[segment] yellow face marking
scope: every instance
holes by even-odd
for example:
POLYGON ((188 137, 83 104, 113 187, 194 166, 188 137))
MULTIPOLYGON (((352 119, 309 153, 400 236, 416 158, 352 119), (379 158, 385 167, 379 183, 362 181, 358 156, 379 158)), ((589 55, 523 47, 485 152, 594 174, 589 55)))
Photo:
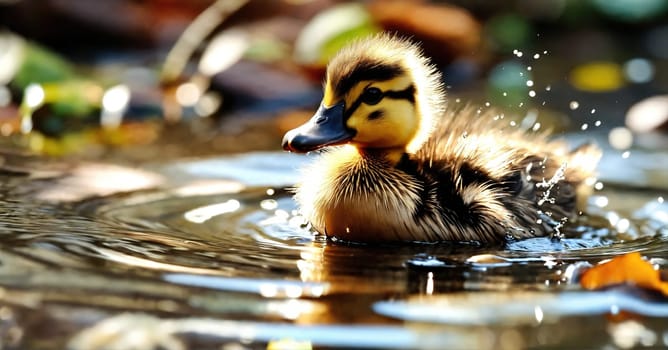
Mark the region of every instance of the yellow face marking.
POLYGON ((352 141, 362 146, 377 148, 389 148, 405 146, 413 137, 417 129, 418 124, 414 114, 414 106, 407 100, 398 100, 385 98, 378 104, 374 106, 369 106, 362 104, 352 116, 348 119, 347 126, 357 131, 352 141), (378 109, 383 109, 383 117, 375 120, 369 120, 367 116, 378 109))
POLYGON ((322 104, 326 107, 330 107, 336 104, 334 90, 332 87, 329 79, 328 78, 324 89, 324 96, 322 102, 322 104))
MULTIPOLYGON (((352 143, 362 147, 377 148, 404 148, 416 134, 419 124, 419 118, 416 113, 416 106, 408 100, 385 97, 377 105, 369 105, 362 103, 347 120, 346 126, 356 131, 356 136, 352 139, 352 143), (369 120, 368 116, 375 111, 379 111, 383 113, 381 118, 369 120)), ((352 106, 367 87, 375 87, 384 92, 389 91, 400 91, 409 87, 412 82, 409 76, 402 76, 386 81, 362 81, 355 85, 345 97, 346 106, 352 106)))

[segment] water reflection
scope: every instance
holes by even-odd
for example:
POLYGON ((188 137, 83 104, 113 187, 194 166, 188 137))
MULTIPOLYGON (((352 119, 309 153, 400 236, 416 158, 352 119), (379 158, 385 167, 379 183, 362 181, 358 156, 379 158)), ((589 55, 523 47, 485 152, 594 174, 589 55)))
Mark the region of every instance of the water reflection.
MULTIPOLYGON (((390 348, 442 348, 442 344, 453 344, 454 348, 512 348, 556 344, 568 346, 570 337, 581 338, 593 328, 598 332, 586 340, 593 348, 617 343, 616 335, 629 331, 601 315, 624 311, 646 316, 640 324, 648 330, 667 313, 664 303, 633 291, 579 292, 575 283, 583 266, 624 252, 639 251, 661 263, 666 257, 668 210, 661 193, 614 185, 619 172, 610 176, 591 199, 587 215, 563 228, 564 238, 557 242, 542 237, 493 246, 450 244, 398 244, 364 245, 329 241, 309 230, 285 188, 302 161, 285 154, 259 153, 246 156, 170 164, 138 173, 138 179, 154 179, 158 182, 139 182, 141 191, 124 193, 125 187, 86 186, 73 197, 44 196, 52 187, 49 181, 35 191, 22 191, 17 177, 4 182, 14 192, 0 202, 4 215, 0 245, 0 299, 16 316, 34 312, 42 316, 35 324, 13 322, 25 333, 41 334, 39 328, 58 324, 54 343, 81 348, 111 329, 112 341, 123 341, 128 326, 166 348, 198 344, 206 339, 216 346, 246 342, 262 346, 287 335, 295 341, 309 341, 310 346, 390 348), (92 194, 98 191, 101 196, 81 201, 75 199, 92 194), (142 312, 117 317, 117 310, 142 312), (92 327, 73 338, 74 330, 92 327), (547 328, 523 330, 539 324, 547 328)), ((62 176, 57 184, 90 184, 75 171, 68 177, 62 176)), ((634 150, 634 157, 644 157, 642 151, 634 150)), ((94 167, 95 173, 110 168, 94 167)), ((111 169, 109 177, 121 169, 111 169)), ((33 345, 24 338, 22 345, 33 345)))
POLYGON ((53 180, 49 185, 41 189, 34 195, 37 200, 62 203, 79 201, 94 196, 105 196, 121 192, 129 192, 155 188, 163 184, 166 180, 161 175, 147 171, 125 167, 105 164, 82 164, 65 172, 62 178, 53 180))
POLYGON ((408 321, 468 325, 489 325, 493 324, 514 325, 548 322, 554 323, 567 316, 575 316, 617 314, 623 311, 639 315, 661 318, 668 317, 668 305, 662 301, 644 300, 626 291, 611 290, 600 292, 564 292, 559 294, 543 292, 526 291, 470 293, 453 293, 436 297, 416 297, 403 301, 379 302, 374 305, 374 310, 381 314, 408 321))
POLYGON ((266 298, 290 298, 294 299, 302 297, 317 298, 328 292, 329 285, 325 283, 301 283, 294 281, 262 279, 263 280, 244 278, 225 278, 216 276, 212 276, 189 274, 167 274, 162 277, 167 281, 171 283, 229 291, 234 291, 258 294, 266 298))
POLYGON ((382 349, 405 349, 410 348, 433 349, 441 349, 443 344, 457 344, 467 348, 478 348, 481 343, 472 332, 462 334, 455 332, 446 332, 433 329, 415 330, 397 326, 380 327, 359 325, 353 326, 298 326, 287 324, 265 323, 195 318, 171 320, 162 320, 144 315, 136 315, 128 314, 108 319, 94 327, 78 335, 70 344, 72 349, 89 349, 94 347, 125 348, 138 339, 142 339, 139 348, 152 348, 169 344, 168 349, 181 349, 183 343, 174 346, 175 334, 187 334, 193 336, 205 336, 200 342, 207 344, 233 344, 237 342, 243 343, 266 344, 279 339, 283 339, 330 348, 382 349), (98 335, 103 332, 109 336, 100 340, 98 335))

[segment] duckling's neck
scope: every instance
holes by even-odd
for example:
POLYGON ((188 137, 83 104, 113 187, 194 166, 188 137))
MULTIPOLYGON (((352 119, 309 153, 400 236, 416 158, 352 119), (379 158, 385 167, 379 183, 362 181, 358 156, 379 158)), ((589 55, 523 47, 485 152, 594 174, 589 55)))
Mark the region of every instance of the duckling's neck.
POLYGON ((400 162, 406 153, 406 149, 404 147, 386 148, 364 148, 360 147, 358 149, 359 155, 365 158, 379 159, 385 161, 390 165, 394 167, 400 162))

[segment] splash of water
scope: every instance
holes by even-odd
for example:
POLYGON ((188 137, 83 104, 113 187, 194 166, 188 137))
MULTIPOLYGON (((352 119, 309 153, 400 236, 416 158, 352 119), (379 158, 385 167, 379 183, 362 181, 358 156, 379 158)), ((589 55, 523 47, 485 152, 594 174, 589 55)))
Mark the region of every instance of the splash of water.
POLYGON ((555 185, 561 180, 565 179, 564 173, 568 163, 564 162, 550 179, 546 181, 545 179, 535 185, 538 188, 546 188, 541 198, 538 202, 538 205, 541 206, 546 202, 551 203, 555 203, 555 198, 551 197, 551 193, 555 185))
POLYGON ((556 242, 557 242, 561 241, 564 237, 564 235, 562 231, 561 233, 561 228, 567 223, 568 219, 567 217, 562 217, 556 224, 553 228, 554 230, 550 237, 551 241, 556 242))
MULTIPOLYGON (((565 170, 567 166, 567 162, 564 162, 550 179, 546 181, 545 179, 535 185, 538 188, 544 188, 542 196, 537 203, 539 207, 546 203, 555 204, 556 198, 552 196, 552 191, 559 181, 565 179, 565 170)), ((560 229, 564 226, 568 219, 566 216, 558 220, 553 219, 551 212, 545 212, 539 211, 539 214, 543 214, 549 221, 554 230, 551 235, 550 239, 554 241, 559 241, 563 238, 563 234, 560 229)))

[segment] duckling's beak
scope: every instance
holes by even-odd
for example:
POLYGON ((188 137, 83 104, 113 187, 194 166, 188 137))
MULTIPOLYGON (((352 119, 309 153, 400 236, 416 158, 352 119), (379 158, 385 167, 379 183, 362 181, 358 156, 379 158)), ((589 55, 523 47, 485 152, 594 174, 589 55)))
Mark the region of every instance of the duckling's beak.
POLYGON ((326 146, 337 145, 342 144, 352 139, 355 135, 355 131, 346 127, 344 117, 345 104, 343 101, 333 106, 329 107, 321 105, 313 117, 304 124, 286 133, 282 142, 283 149, 294 152, 303 153, 320 149, 326 146))

